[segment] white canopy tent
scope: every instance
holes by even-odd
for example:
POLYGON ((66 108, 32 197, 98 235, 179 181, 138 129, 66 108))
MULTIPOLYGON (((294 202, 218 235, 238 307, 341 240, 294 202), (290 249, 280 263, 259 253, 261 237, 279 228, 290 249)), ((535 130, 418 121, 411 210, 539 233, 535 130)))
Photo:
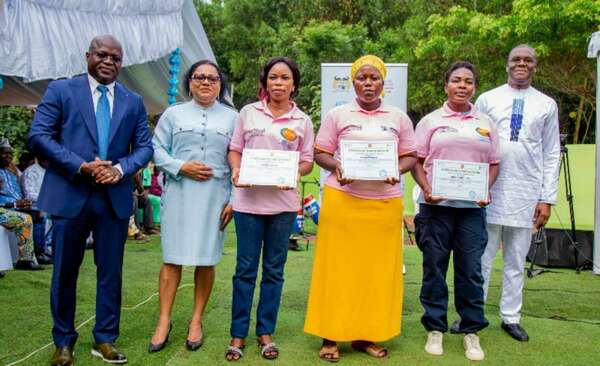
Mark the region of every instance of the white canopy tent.
MULTIPOLYGON (((143 96, 148 112, 152 114, 159 113, 168 105, 167 98, 170 74, 169 54, 176 49, 180 49, 180 76, 192 63, 201 59, 216 60, 192 0, 0 0, 0 76, 5 84, 0 93, 0 105, 37 105, 49 82, 53 79, 68 77, 86 72, 85 54, 92 38, 97 35, 112 34, 122 43, 124 54, 123 68, 118 80, 143 96)), ((183 87, 178 85, 179 95, 183 95, 183 87)))
POLYGON ((596 179, 595 184, 595 209, 594 228, 593 273, 600 275, 600 148, 599 150, 600 142, 600 59, 600 31, 593 34, 589 43, 588 50, 588 58, 597 58, 597 72, 596 95, 596 134, 595 138, 596 154, 596 160, 595 175, 596 179))

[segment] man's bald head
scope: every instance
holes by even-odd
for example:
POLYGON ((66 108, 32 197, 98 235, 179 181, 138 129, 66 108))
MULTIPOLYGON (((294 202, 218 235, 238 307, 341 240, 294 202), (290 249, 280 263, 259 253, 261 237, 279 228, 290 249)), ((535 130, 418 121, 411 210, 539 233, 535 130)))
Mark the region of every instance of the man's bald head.
POLYGON ((110 35, 101 35, 93 38, 91 42, 90 41, 89 52, 90 52, 103 46, 103 45, 111 48, 115 48, 119 49, 122 54, 122 47, 120 43, 114 36, 110 35))
POLYGON ((110 35, 95 36, 90 43, 89 49, 86 53, 86 57, 88 65, 88 73, 101 84, 107 85, 116 80, 120 70, 123 56, 122 47, 119 41, 114 37, 110 35))
POLYGON ((516 51, 521 50, 528 52, 535 61, 537 64, 537 54, 535 49, 529 45, 527 44, 521 44, 516 46, 510 51, 508 57, 509 61, 514 54, 516 51))
POLYGON ((537 54, 534 48, 526 44, 520 44, 512 49, 509 54, 507 62, 506 70, 508 74, 508 84, 512 87, 518 89, 527 89, 531 84, 533 76, 536 71, 537 63, 537 54))

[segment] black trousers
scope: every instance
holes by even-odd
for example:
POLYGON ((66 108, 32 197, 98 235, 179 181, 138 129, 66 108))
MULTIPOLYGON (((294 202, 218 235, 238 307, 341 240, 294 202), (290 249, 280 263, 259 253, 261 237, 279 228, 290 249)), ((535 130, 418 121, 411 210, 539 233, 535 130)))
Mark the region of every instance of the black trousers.
POLYGON ((485 328, 489 324, 484 315, 484 300, 483 279, 481 267, 481 259, 487 243, 486 213, 484 208, 457 208, 425 204, 421 204, 419 212, 415 218, 415 235, 418 246, 423 254, 423 281, 419 299, 425 311, 421 321, 427 331, 435 330, 444 332, 448 330, 447 310, 448 306, 448 289, 446 277, 451 252, 453 252, 454 274, 454 297, 456 309, 460 316, 460 332, 473 333, 485 328))

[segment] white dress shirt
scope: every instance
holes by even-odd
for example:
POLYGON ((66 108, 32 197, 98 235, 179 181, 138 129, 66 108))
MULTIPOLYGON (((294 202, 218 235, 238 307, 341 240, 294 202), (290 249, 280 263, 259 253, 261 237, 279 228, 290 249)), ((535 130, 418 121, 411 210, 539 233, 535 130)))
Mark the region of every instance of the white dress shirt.
MULTIPOLYGON (((97 106, 101 93, 97 88, 100 83, 88 73, 88 78, 93 102, 94 110, 95 114, 97 110, 97 106)), ((114 94, 115 82, 113 81, 112 83, 104 85, 108 88, 107 96, 109 103, 110 114, 112 118, 112 116, 114 101, 114 94)))
POLYGON ((492 201, 487 210, 487 221, 492 224, 526 228, 532 228, 535 208, 538 202, 556 204, 560 162, 560 151, 558 109, 555 101, 551 98, 532 87, 525 89, 515 89, 506 84, 482 94, 476 102, 477 109, 489 115, 496 124, 498 132, 501 161, 499 175, 491 190, 492 201), (514 99, 523 99, 522 122, 517 141, 511 141, 511 117, 514 99))

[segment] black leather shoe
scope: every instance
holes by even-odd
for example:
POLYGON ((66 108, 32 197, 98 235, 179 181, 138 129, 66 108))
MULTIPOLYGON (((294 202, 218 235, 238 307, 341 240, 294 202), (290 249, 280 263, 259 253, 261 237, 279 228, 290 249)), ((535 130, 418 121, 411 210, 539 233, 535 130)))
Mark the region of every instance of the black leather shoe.
POLYGON ((115 364, 124 364, 128 361, 126 357, 123 353, 118 351, 115 347, 113 343, 100 343, 102 344, 93 343, 91 353, 93 356, 101 358, 104 362, 115 364))
POLYGON ((42 253, 36 256, 36 257, 39 264, 52 264, 52 258, 44 253, 42 253))
POLYGON ((18 260, 15 264, 15 269, 22 270, 43 270, 44 268, 38 264, 30 260, 18 260))
POLYGON ((450 328, 450 333, 455 334, 465 333, 460 330, 460 318, 453 322, 450 328))
POLYGON ((73 348, 68 346, 64 346, 62 347, 56 347, 56 349, 51 360, 51 366, 68 366, 73 365, 74 361, 74 355, 73 348))
POLYGON ((501 324, 501 328, 505 331, 513 338, 519 341, 528 341, 529 337, 526 331, 518 323, 510 324, 502 322, 501 324))
POLYGON ((168 342, 169 336, 172 329, 172 323, 170 323, 169 326, 169 330, 166 337, 164 341, 158 344, 154 344, 150 341, 148 348, 148 353, 153 353, 158 352, 165 348, 168 342))

